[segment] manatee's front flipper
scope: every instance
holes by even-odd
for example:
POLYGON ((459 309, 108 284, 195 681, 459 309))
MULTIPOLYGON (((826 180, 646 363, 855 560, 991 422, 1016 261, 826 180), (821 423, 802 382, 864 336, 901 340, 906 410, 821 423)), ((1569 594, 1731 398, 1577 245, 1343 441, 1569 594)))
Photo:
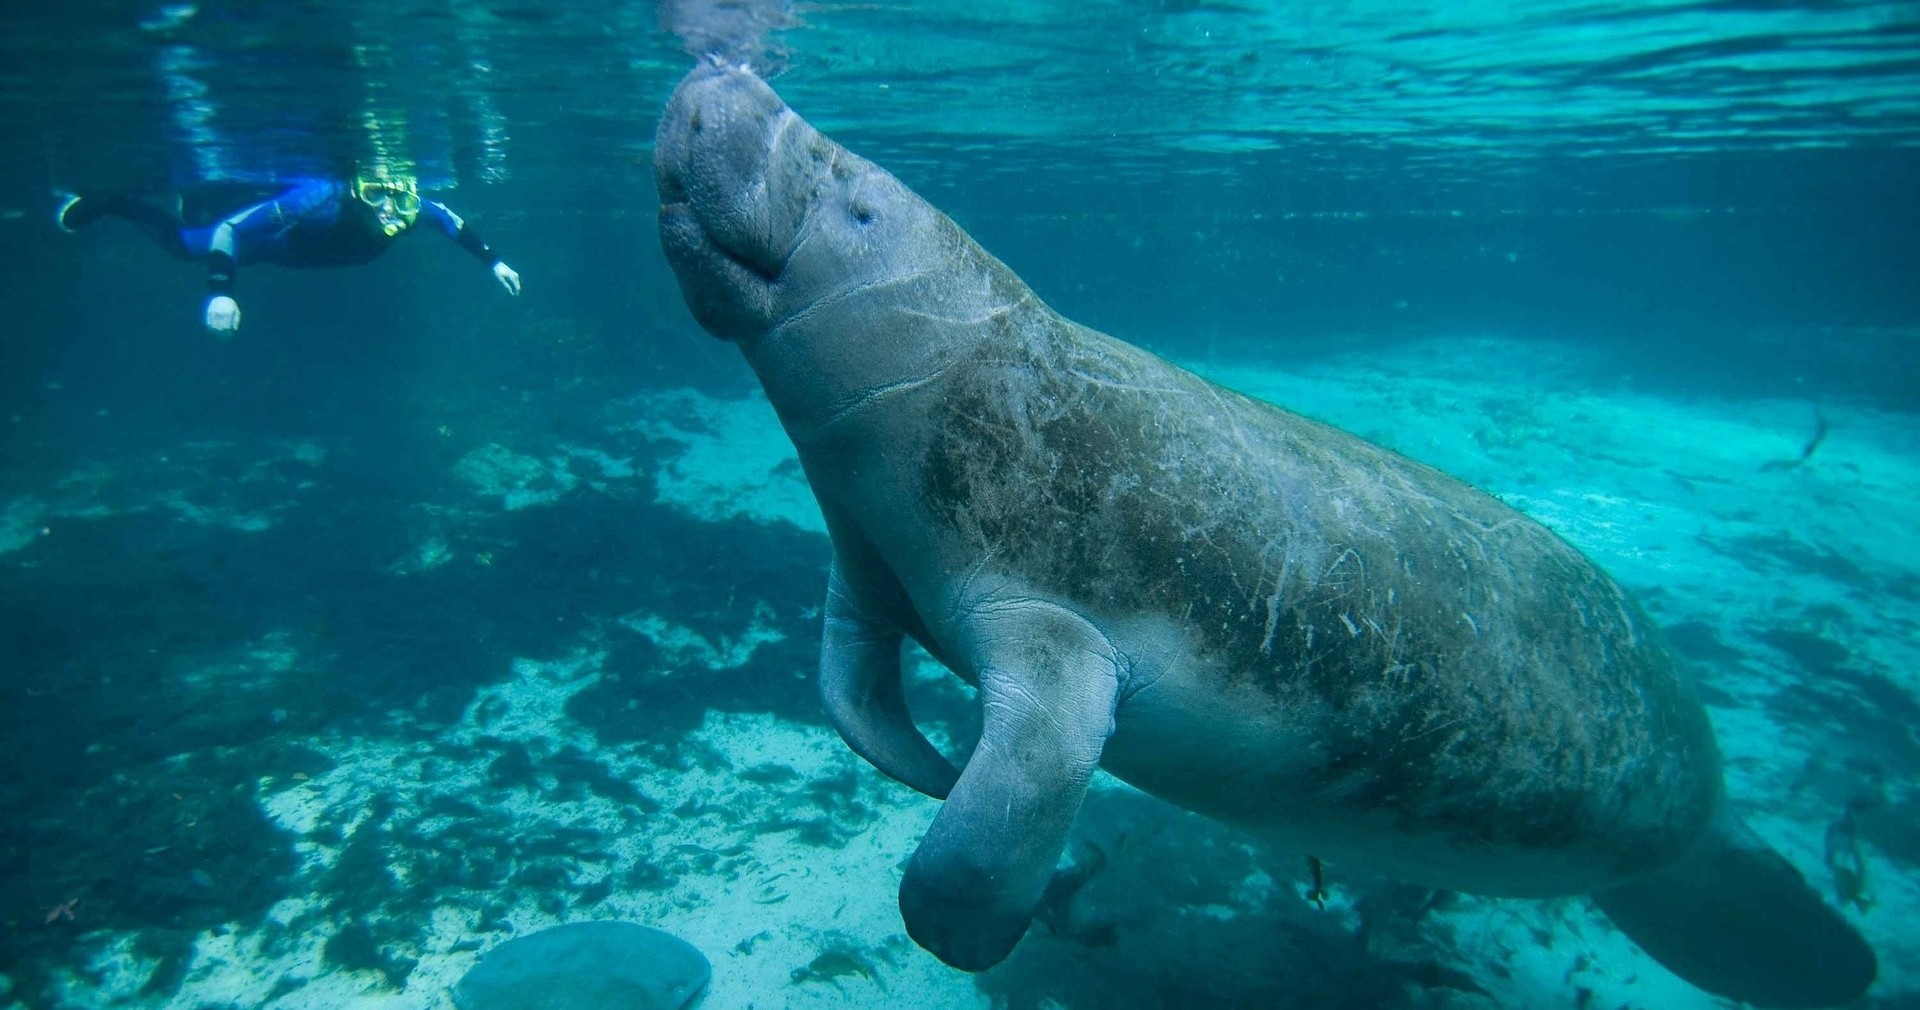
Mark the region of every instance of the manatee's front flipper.
POLYGON ((1732 814, 1723 812, 1717 825, 1677 864, 1645 880, 1595 895, 1596 904, 1639 946, 1674 973, 1705 991, 1765 1008, 1815 1008, 1842 1005, 1861 995, 1877 976, 1876 956, 1858 932, 1816 894, 1798 871, 1732 814))
POLYGON ((1119 660, 1105 639, 1082 618, 1050 604, 1024 600, 997 604, 969 615, 966 647, 978 670, 984 711, 982 736, 960 779, 906 868, 900 890, 900 908, 908 932, 917 943, 953 967, 976 972, 1001 962, 1027 929, 1063 849, 1064 841, 1113 727, 1121 677, 1119 660))
POLYGON ((836 559, 830 573, 823 637, 820 688, 828 717, 849 747, 887 775, 916 790, 944 800, 960 774, 914 725, 904 699, 900 654, 902 633, 873 619, 841 571, 841 561, 836 559))

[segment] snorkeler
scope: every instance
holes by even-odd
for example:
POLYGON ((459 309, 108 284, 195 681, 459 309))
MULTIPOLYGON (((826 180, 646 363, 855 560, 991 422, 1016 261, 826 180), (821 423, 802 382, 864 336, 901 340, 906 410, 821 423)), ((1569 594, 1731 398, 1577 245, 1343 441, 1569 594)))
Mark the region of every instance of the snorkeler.
POLYGON ((423 216, 486 266, 511 296, 521 293, 520 279, 461 217, 436 200, 423 200, 413 180, 360 178, 351 181, 301 180, 287 184, 276 196, 196 224, 184 216, 185 200, 172 212, 121 194, 64 195, 55 219, 69 233, 109 215, 132 221, 175 257, 208 264, 210 293, 205 308, 205 326, 218 335, 229 336, 239 325, 240 311, 233 295, 236 267, 241 264, 268 263, 300 268, 342 266, 369 262, 382 254, 423 216))

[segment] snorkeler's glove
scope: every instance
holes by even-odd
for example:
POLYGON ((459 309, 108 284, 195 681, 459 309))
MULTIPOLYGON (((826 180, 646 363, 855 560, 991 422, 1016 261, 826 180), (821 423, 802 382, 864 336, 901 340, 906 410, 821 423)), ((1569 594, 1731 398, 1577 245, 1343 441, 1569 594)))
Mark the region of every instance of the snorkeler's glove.
POLYGON ((513 296, 518 296, 521 291, 521 282, 518 273, 502 261, 496 261, 492 267, 492 272, 508 293, 513 296))
POLYGON ((229 337, 239 327, 241 314, 236 301, 229 295, 220 294, 210 297, 206 304, 205 323, 208 330, 221 337, 229 337))

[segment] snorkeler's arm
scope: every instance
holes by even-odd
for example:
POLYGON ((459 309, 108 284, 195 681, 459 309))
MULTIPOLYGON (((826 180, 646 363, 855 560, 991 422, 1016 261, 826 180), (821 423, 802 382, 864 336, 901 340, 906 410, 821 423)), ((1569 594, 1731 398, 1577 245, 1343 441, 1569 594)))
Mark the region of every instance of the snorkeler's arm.
POLYGON ((260 225, 251 223, 271 218, 270 203, 251 206, 221 221, 214 229, 209 239, 207 255, 209 296, 205 308, 205 325, 211 331, 222 336, 231 334, 239 326, 240 312, 233 293, 242 234, 256 230, 260 225))
POLYGON ((205 308, 205 326, 216 334, 229 335, 240 325, 240 310, 233 296, 238 262, 243 248, 253 255, 269 247, 288 221, 323 207, 331 195, 325 183, 310 182, 291 185, 271 200, 248 206, 221 220, 209 235, 207 253, 209 295, 205 308))
POLYGON ((232 219, 220 223, 215 229, 210 240, 207 256, 209 293, 215 296, 231 296, 234 285, 237 262, 237 230, 232 219))
POLYGON ((223 337, 231 335, 238 327, 240 320, 240 310, 232 294, 235 277, 237 242, 237 228, 233 220, 229 219, 217 225, 211 237, 207 255, 209 296, 204 309, 204 324, 208 330, 223 337))
POLYGON ((422 200, 421 205, 422 214, 431 219, 440 230, 460 247, 489 267, 500 261, 499 257, 467 222, 445 205, 435 200, 422 200))
POLYGON ((445 205, 435 200, 422 200, 422 214, 432 220, 439 229, 459 246, 487 266, 510 295, 519 295, 521 284, 518 273, 503 262, 496 252, 481 238, 475 229, 445 205))

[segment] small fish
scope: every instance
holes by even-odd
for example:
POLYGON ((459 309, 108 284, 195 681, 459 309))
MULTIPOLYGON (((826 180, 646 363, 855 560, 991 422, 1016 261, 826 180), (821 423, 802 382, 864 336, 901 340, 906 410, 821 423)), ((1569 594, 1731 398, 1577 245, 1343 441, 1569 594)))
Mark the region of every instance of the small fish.
POLYGON ((878 975, 872 963, 859 953, 850 950, 837 948, 820 954, 806 966, 794 969, 790 976, 790 984, 800 984, 813 982, 825 982, 844 992, 839 980, 851 977, 863 978, 874 983, 883 990, 887 988, 878 975))

